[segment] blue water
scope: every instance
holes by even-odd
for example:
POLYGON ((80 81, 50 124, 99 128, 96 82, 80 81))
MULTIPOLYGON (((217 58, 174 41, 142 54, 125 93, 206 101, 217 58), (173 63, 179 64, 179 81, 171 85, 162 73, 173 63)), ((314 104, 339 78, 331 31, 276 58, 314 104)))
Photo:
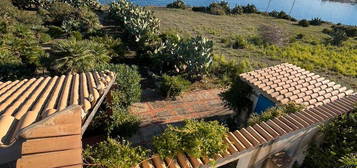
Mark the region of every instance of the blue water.
MULTIPOLYGON (((295 0, 295 5, 293 0, 226 0, 232 8, 237 5, 241 5, 254 4, 261 11, 273 11, 271 10, 281 11, 282 10, 294 17, 298 19, 311 19, 317 17, 321 18, 323 20, 335 23, 340 23, 348 25, 357 25, 357 3, 346 3, 334 2, 323 0, 295 0), (292 7, 294 3, 294 7, 292 7)), ((173 2, 173 0, 129 0, 138 5, 143 6, 165 6, 169 3, 173 2)), ((218 0, 185 0, 185 4, 192 6, 207 6, 211 3, 218 0)), ((105 3, 109 3, 114 0, 99 0, 100 2, 105 3)))

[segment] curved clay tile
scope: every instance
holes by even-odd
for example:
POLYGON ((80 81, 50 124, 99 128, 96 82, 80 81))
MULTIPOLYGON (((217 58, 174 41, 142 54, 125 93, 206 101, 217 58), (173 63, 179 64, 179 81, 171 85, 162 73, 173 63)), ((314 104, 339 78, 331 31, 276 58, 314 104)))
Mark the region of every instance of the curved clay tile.
POLYGON ((179 168, 180 167, 176 159, 174 159, 166 157, 165 159, 166 165, 168 165, 169 168, 179 168))
POLYGON ((68 104, 68 100, 70 92, 70 88, 72 80, 73 75, 72 74, 68 74, 66 77, 65 83, 63 84, 63 88, 61 93, 61 97, 60 97, 58 106, 57 107, 58 110, 62 110, 67 107, 68 104))
POLYGON ((80 104, 82 105, 82 109, 83 108, 85 113, 91 108, 91 104, 89 100, 89 93, 88 88, 86 75, 83 73, 81 73, 80 76, 81 81, 80 94, 80 104))
POLYGON ((96 86, 92 73, 86 73, 86 75, 87 77, 90 90, 88 91, 90 91, 90 95, 92 95, 94 99, 95 100, 91 103, 94 104, 95 104, 99 97, 100 96, 98 91, 94 88, 96 88, 96 86))
POLYGON ((3 115, 5 116, 0 116, 0 144, 4 144, 5 139, 6 139, 5 137, 9 130, 12 124, 15 119, 13 116, 7 115, 3 115))
MULTIPOLYGON (((34 111, 38 113, 40 112, 46 101, 50 94, 58 79, 58 76, 54 76, 56 77, 53 77, 46 88, 45 90, 44 88, 42 95, 40 95, 35 105, 33 106, 32 111, 34 111)), ((41 113, 40 115, 42 115, 41 113)))
MULTIPOLYGON (((59 99, 59 97, 62 87, 64 79, 65 81, 65 77, 63 74, 56 83, 54 87, 54 89, 49 98, 46 105, 45 106, 44 111, 45 113, 50 109, 55 109, 56 104, 59 99)), ((44 113, 43 117, 47 117, 46 116, 44 113)))
POLYGON ((3 87, 2 85, 2 88, 0 90, 0 95, 7 91, 8 89, 15 85, 20 81, 18 80, 17 80, 13 82, 10 81, 5 83, 3 87))
POLYGON ((36 80, 37 79, 32 79, 22 87, 19 89, 12 95, 6 100, 2 107, 0 107, 0 112, 4 108, 8 106, 9 106, 4 113, 6 115, 12 115, 12 114, 23 102, 29 95, 31 91, 33 91, 36 86, 43 80, 43 77, 36 80), (12 105, 10 106, 8 105, 12 105))
MULTIPOLYGON (((22 104, 22 105, 14 116, 18 119, 22 117, 31 107, 33 104, 37 99, 40 94, 44 89, 48 82, 50 81, 51 77, 47 77, 31 94, 30 96, 25 103, 22 104)), ((37 113, 40 111, 35 111, 33 112, 37 113)))
POLYGON ((78 105, 79 103, 79 83, 80 79, 79 78, 79 74, 75 74, 73 78, 73 82, 71 91, 70 102, 71 105, 78 105))
POLYGON ((159 168, 165 168, 166 167, 164 162, 160 157, 159 155, 153 155, 152 159, 154 166, 154 167, 159 168))
POLYGON ((0 92, 1 97, 0 95, 0 102, 4 101, 5 99, 13 93, 19 88, 26 82, 29 80, 25 79, 18 83, 9 90, 8 90, 2 94, 0 92))
POLYGON ((182 168, 192 168, 192 166, 185 155, 182 153, 178 153, 177 155, 177 159, 179 164, 182 168))

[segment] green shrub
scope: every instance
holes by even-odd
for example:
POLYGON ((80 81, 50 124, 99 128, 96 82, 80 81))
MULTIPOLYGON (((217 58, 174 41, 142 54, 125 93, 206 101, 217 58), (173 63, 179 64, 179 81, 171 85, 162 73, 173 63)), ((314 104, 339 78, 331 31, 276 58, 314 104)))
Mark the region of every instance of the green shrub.
POLYGON ((330 34, 331 38, 331 43, 332 45, 341 46, 344 41, 348 40, 348 37, 346 33, 344 32, 346 31, 338 30, 336 31, 335 31, 330 34))
POLYGON ((230 45, 233 49, 243 49, 247 47, 248 43, 246 39, 244 37, 240 36, 237 36, 233 37, 233 38, 230 45))
POLYGON ((166 6, 168 8, 172 8, 185 9, 186 7, 186 6, 183 0, 177 0, 171 3, 166 6))
POLYGON ((47 33, 53 38, 63 38, 66 34, 66 33, 61 27, 50 25, 48 28, 48 29, 47 33))
POLYGON ((323 167, 340 167, 344 165, 348 165, 351 166, 349 161, 355 161, 351 163, 356 163, 356 157, 355 153, 357 150, 357 131, 356 127, 357 123, 357 112, 351 112, 333 120, 334 121, 329 122, 322 127, 320 131, 323 133, 323 140, 320 145, 314 144, 310 144, 307 154, 304 160, 303 167, 314 167, 318 168, 323 167))
POLYGON ((252 103, 248 98, 252 90, 252 88, 245 82, 243 81, 238 77, 233 78, 235 79, 232 83, 229 89, 222 93, 221 94, 220 96, 224 102, 225 105, 234 110, 238 112, 248 109, 248 111, 252 104, 252 103))
POLYGON ((287 114, 294 113, 300 111, 305 107, 291 102, 290 103, 279 106, 273 107, 268 109, 262 113, 260 114, 255 113, 251 114, 247 122, 249 126, 250 125, 251 126, 255 124, 275 118, 282 115, 287 114))
POLYGON ((1 0, 0 3, 0 19, 3 19, 8 23, 12 25, 17 25, 18 23, 26 25, 28 25, 31 27, 37 27, 43 24, 41 17, 36 13, 31 11, 21 10, 14 6, 12 2, 12 0, 1 0))
POLYGON ((353 166, 357 165, 357 154, 355 153, 349 153, 351 154, 347 154, 339 159, 339 163, 340 161, 343 165, 344 166, 353 166))
POLYGON ((141 52, 145 52, 153 46, 155 46, 157 42, 159 33, 159 25, 160 21, 154 16, 153 12, 149 10, 145 10, 145 8, 137 6, 125 0, 118 0, 117 2, 113 2, 110 6, 110 16, 116 20, 117 24, 121 26, 125 31, 128 36, 127 38, 129 42, 134 42, 132 47, 137 50, 141 52))
POLYGON ((141 77, 136 66, 130 66, 123 64, 111 64, 107 65, 101 66, 96 67, 96 70, 102 71, 104 70, 108 70, 116 73, 115 89, 113 93, 112 91, 113 102, 112 106, 118 107, 122 107, 126 108, 130 106, 130 105, 139 101, 140 101, 141 95, 141 87, 140 80, 141 82, 141 77))
POLYGON ((219 2, 214 2, 209 5, 208 9, 209 13, 216 15, 225 15, 230 13, 230 9, 228 5, 228 2, 224 1, 220 1, 222 2, 217 3, 219 2))
POLYGON ((338 31, 339 30, 344 31, 348 37, 357 37, 357 26, 352 26, 342 25, 344 26, 340 25, 333 25, 332 28, 334 32, 338 31))
POLYGON ((100 24, 98 16, 92 11, 89 8, 85 7, 78 8, 74 7, 67 3, 61 2, 54 2, 49 6, 47 10, 42 9, 40 13, 41 13, 42 17, 45 18, 46 22, 51 25, 61 27, 64 32, 69 33, 73 31, 78 31, 87 33, 91 33, 99 29, 101 25, 100 24))
POLYGON ((304 34, 300 33, 298 34, 297 34, 295 38, 298 40, 300 40, 304 38, 304 34))
POLYGON ((315 25, 318 26, 316 25, 321 25, 323 21, 319 18, 313 18, 313 19, 309 21, 310 25, 315 25))
POLYGON ((173 76, 163 75, 162 78, 162 80, 160 84, 160 90, 163 95, 163 96, 172 98, 177 96, 181 94, 183 91, 187 90, 191 83, 180 76, 173 76))
POLYGON ((208 8, 207 10, 207 7, 201 6, 199 7, 192 7, 192 11, 201 12, 207 12, 208 8))
POLYGON ((24 9, 37 9, 41 7, 45 7, 49 2, 46 0, 12 0, 13 4, 18 7, 24 9))
POLYGON ((140 147, 131 147, 130 142, 124 140, 122 141, 118 141, 114 139, 109 138, 105 141, 101 142, 95 146, 88 146, 84 151, 83 156, 84 154, 84 159, 87 163, 92 164, 98 167, 115 168, 128 168, 135 167, 139 163, 146 158, 148 151, 140 147))
POLYGON ((153 138, 153 143, 154 147, 161 157, 167 157, 174 156, 180 152, 184 152, 196 158, 208 156, 208 157, 212 157, 216 154, 223 152, 227 147, 224 143, 223 138, 225 137, 228 130, 227 128, 221 125, 216 121, 207 122, 201 121, 190 120, 186 120, 184 127, 178 127, 170 126, 164 131, 162 135, 153 138))
POLYGON ((90 37, 91 40, 96 42, 98 43, 102 43, 108 49, 109 53, 110 56, 114 59, 119 59, 124 58, 125 50, 126 52, 125 46, 121 40, 120 38, 115 38, 106 35, 106 36, 101 37, 97 36, 93 37, 90 37))
POLYGON ((259 36, 254 36, 252 37, 251 37, 248 39, 249 43, 253 44, 257 46, 263 46, 268 44, 268 43, 263 37, 259 36))
POLYGON ((168 68, 166 69, 162 69, 166 72, 169 71, 184 75, 187 75, 190 79, 194 80, 199 79, 206 75, 209 68, 212 62, 213 57, 212 54, 213 42, 206 39, 200 36, 199 36, 193 38, 185 40, 180 39, 177 43, 170 40, 167 41, 151 55, 158 65, 159 68, 168 68))
POLYGON ((222 80, 223 83, 230 84, 236 81, 240 74, 246 72, 253 70, 248 59, 244 59, 238 62, 234 60, 228 60, 223 56, 214 56, 213 62, 211 67, 210 68, 210 73, 222 80))
POLYGON ((309 21, 305 20, 307 19, 303 19, 299 21, 298 24, 299 25, 303 27, 308 27, 310 25, 309 21))
POLYGON ((107 134, 111 137, 130 137, 136 133, 139 128, 140 123, 140 119, 135 115, 128 113, 127 109, 119 106, 113 106, 112 109, 112 114, 108 117, 110 118, 105 120, 105 122, 107 122, 106 126, 106 130, 107 134))
POLYGON ((40 42, 42 43, 46 43, 52 40, 51 36, 48 34, 44 33, 40 33, 38 34, 40 42))
POLYGON ((247 6, 243 6, 243 9, 244 13, 257 13, 258 11, 255 5, 251 4, 253 5, 249 4, 247 6))
POLYGON ((269 16, 271 16, 277 18, 279 17, 279 12, 274 10, 270 12, 269 11, 269 16))
POLYGON ((244 10, 242 6, 236 5, 238 6, 236 6, 231 10, 231 14, 236 14, 240 15, 244 13, 244 10))
POLYGON ((73 72, 79 72, 88 71, 93 69, 97 66, 101 64, 108 64, 111 58, 108 55, 108 51, 103 44, 102 44, 87 40, 80 41, 72 40, 58 40, 53 47, 53 52, 50 59, 55 60, 53 61, 56 71, 60 73, 73 72))

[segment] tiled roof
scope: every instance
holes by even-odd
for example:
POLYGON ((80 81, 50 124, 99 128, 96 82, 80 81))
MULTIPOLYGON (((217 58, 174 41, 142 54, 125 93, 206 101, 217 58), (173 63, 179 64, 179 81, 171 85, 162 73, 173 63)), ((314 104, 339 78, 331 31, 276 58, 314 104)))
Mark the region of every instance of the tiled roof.
POLYGON ((84 112, 82 115, 83 120, 85 119, 86 115, 89 111, 96 103, 108 85, 114 78, 114 72, 97 72, 73 74, 51 77, 44 77, 4 82, 0 82, 0 144, 7 144, 13 141, 19 131, 35 122, 40 120, 58 111, 62 110, 71 105, 77 104, 82 106, 84 112))
POLYGON ((357 103, 357 94, 346 96, 333 102, 294 113, 275 118, 266 122, 262 122, 233 132, 229 132, 227 136, 224 140, 228 146, 228 150, 212 159, 206 158, 194 158, 185 154, 179 154, 173 159, 162 159, 155 154, 152 159, 144 161, 139 165, 142 168, 197 168, 203 165, 207 165, 210 160, 215 160, 231 156, 244 151, 267 143, 281 136, 292 133, 301 129, 316 125, 345 113, 350 112, 355 104, 357 103))
POLYGON ((276 102, 284 104, 292 101, 296 103, 302 104, 309 108, 319 105, 334 101, 345 96, 353 93, 353 90, 347 90, 347 88, 326 79, 325 78, 310 72, 306 70, 291 64, 285 63, 282 64, 246 73, 240 75, 241 79, 247 82, 252 86, 259 89, 266 95, 271 98, 276 102))

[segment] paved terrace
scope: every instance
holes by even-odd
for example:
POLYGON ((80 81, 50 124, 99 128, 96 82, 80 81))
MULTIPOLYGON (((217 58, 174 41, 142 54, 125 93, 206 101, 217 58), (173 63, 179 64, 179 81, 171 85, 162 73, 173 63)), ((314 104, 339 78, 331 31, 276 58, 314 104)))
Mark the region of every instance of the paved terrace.
POLYGON ((152 137, 159 134, 166 128, 166 124, 170 123, 171 124, 175 123, 178 124, 186 119, 214 118, 218 119, 233 114, 234 112, 225 107, 219 95, 223 90, 221 89, 211 89, 209 90, 204 90, 196 91, 185 93, 178 97, 174 100, 162 100, 149 90, 144 91, 142 97, 146 99, 141 102, 135 104, 130 107, 130 113, 134 114, 140 117, 142 121, 142 128, 138 132, 131 140, 135 143, 147 144, 151 141, 152 137))

